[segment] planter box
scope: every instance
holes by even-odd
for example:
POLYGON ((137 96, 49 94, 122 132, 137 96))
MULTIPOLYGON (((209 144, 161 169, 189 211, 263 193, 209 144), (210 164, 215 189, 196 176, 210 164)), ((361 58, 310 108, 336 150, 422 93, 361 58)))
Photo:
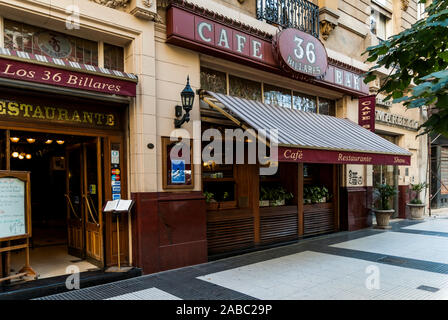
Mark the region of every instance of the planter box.
POLYGON ((269 200, 259 200, 259 207, 268 207, 270 204, 269 200))
POLYGON ((376 228, 385 229, 389 229, 391 228, 389 224, 390 218, 393 214, 396 211, 393 209, 385 210, 373 209, 371 210, 375 213, 377 224, 376 228))
POLYGON ((408 208, 409 207, 411 215, 411 219, 414 220, 422 220, 424 219, 423 215, 425 206, 427 205, 423 204, 415 204, 407 203, 408 208))
POLYGON ((275 201, 270 201, 270 206, 284 206, 285 204, 285 200, 279 200, 275 201))

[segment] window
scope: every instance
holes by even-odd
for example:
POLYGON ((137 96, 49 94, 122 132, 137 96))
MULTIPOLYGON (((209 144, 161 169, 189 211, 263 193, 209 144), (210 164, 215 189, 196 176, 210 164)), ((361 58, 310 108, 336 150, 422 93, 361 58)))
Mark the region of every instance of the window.
POLYGON ((384 14, 372 8, 371 11, 370 22, 371 28, 371 32, 377 36, 380 40, 386 40, 387 38, 387 34, 386 27, 388 19, 384 14))
POLYGON ((316 113, 317 112, 316 97, 312 96, 305 95, 300 93, 294 92, 293 95, 293 109, 316 113))
POLYGON ((124 71, 124 48, 112 45, 106 44, 104 44, 104 68, 114 70, 120 71, 124 71))
POLYGON ((319 111, 318 109, 319 114, 334 116, 336 115, 335 108, 335 102, 332 100, 327 99, 319 97, 319 111))
POLYGON ((213 70, 207 68, 201 67, 200 80, 201 84, 201 88, 205 90, 223 94, 227 94, 227 88, 226 73, 213 70))
POLYGON ((57 32, 5 19, 4 26, 5 48, 35 54, 47 56, 91 65, 98 66, 98 46, 97 42, 82 39, 57 32))
POLYGON ((245 79, 230 75, 229 78, 229 85, 230 95, 233 96, 256 101, 262 101, 261 83, 245 79))
POLYGON ((264 102, 267 104, 274 105, 274 106, 290 108, 292 107, 292 94, 291 90, 289 90, 265 84, 264 87, 264 102))
MULTIPOLYGON (((70 61, 96 66, 99 66, 98 42, 88 40, 45 29, 5 19, 4 22, 4 46, 9 49, 19 51, 70 61)), ((104 44, 104 68, 120 71, 124 71, 124 48, 108 44, 104 44)))

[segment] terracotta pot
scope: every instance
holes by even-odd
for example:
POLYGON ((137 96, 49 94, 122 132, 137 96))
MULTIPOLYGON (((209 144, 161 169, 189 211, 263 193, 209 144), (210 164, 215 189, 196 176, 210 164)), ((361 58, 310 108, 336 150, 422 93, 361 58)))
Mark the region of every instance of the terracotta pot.
POLYGON ((393 209, 385 210, 373 209, 373 210, 375 213, 377 224, 376 228, 385 229, 387 229, 392 228, 389 225, 390 218, 393 214, 396 211, 393 209))
POLYGON ((411 219, 414 220, 422 220, 424 219, 423 215, 425 206, 425 204, 415 204, 407 203, 408 208, 409 207, 411 215, 411 219))

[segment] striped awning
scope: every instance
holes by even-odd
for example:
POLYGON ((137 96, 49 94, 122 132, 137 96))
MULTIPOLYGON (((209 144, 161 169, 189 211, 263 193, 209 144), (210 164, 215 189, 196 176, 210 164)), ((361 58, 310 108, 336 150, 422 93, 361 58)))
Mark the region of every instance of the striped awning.
POLYGON ((410 165, 410 152, 392 143, 372 132, 347 119, 269 105, 256 101, 239 98, 212 92, 206 92, 217 100, 218 108, 231 119, 239 119, 257 131, 266 130, 266 138, 271 139, 269 130, 276 129, 278 133, 279 161, 331 163, 376 164, 410 165))

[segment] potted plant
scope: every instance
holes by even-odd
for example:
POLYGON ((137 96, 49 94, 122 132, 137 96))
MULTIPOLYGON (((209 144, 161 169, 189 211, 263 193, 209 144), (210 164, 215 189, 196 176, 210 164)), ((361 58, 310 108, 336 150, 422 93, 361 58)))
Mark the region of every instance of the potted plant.
POLYGON ((322 187, 316 186, 312 186, 310 187, 305 187, 304 190, 304 202, 305 204, 314 203, 312 204, 321 203, 325 203, 331 197, 327 188, 323 186, 322 187))
POLYGON ((207 206, 207 209, 212 210, 217 210, 219 205, 219 203, 214 199, 214 195, 212 192, 204 191, 203 195, 204 195, 207 206))
POLYGON ((389 224, 390 216, 396 211, 390 208, 390 198, 397 194, 396 187, 386 184, 379 184, 375 189, 375 193, 379 203, 379 208, 374 208, 371 210, 375 213, 377 224, 377 228, 386 229, 390 228, 389 224))
POLYGON ((276 187, 278 188, 273 188, 268 191, 268 197, 270 201, 270 206, 281 206, 285 205, 286 201, 291 199, 293 198, 293 194, 289 192, 288 192, 282 187, 276 187))
POLYGON ((261 187, 260 192, 259 208, 260 207, 264 207, 269 206, 270 202, 269 195, 269 190, 263 187, 261 187))
POLYGON ((406 205, 409 207, 411 215, 411 219, 416 220, 420 220, 424 219, 423 216, 425 205, 420 199, 420 192, 429 186, 426 184, 428 183, 424 182, 423 183, 415 184, 410 184, 410 189, 414 195, 413 199, 406 205))

